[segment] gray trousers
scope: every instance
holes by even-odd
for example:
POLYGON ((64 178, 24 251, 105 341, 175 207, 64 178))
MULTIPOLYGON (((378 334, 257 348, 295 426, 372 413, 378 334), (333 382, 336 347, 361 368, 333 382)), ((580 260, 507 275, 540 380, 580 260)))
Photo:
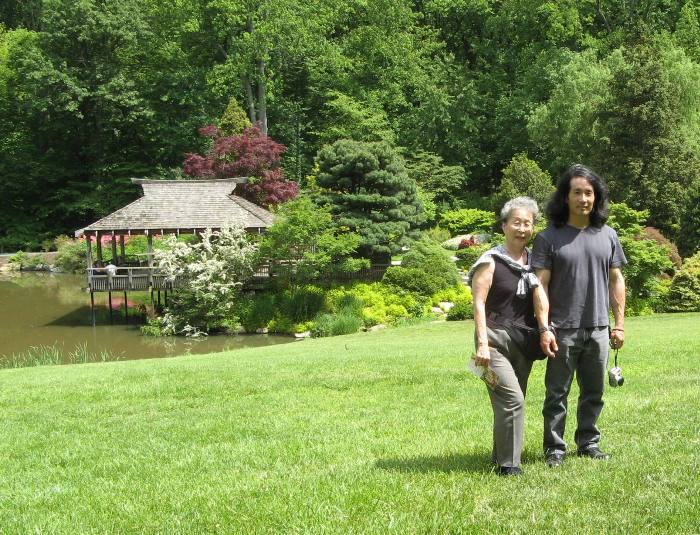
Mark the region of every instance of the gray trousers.
POLYGON ((492 461, 500 466, 515 467, 520 466, 524 435, 525 411, 525 397, 529 375, 532 367, 532 362, 525 357, 504 330, 487 328, 491 362, 489 366, 498 377, 498 385, 494 391, 487 386, 494 414, 492 461))
POLYGON ((574 438, 579 451, 597 445, 600 439, 600 432, 596 424, 603 407, 602 397, 604 388, 608 355, 608 346, 609 336, 607 327, 573 329, 557 329, 558 351, 555 358, 548 359, 545 378, 546 394, 543 408, 544 424, 544 432, 543 445, 545 454, 556 451, 563 452, 567 449, 564 437, 567 409, 567 400, 574 374, 580 390, 577 409, 577 428, 574 438))

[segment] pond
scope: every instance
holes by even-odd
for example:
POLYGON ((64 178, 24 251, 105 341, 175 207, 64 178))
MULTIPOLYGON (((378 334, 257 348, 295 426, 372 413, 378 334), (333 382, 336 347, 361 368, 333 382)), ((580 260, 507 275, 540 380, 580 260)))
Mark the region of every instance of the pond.
POLYGON ((155 338, 142 335, 134 315, 138 302, 149 298, 146 293, 129 294, 129 325, 124 322, 123 293, 114 292, 112 302, 114 323, 111 325, 106 293, 95 293, 96 327, 92 326, 89 292, 85 291, 86 281, 82 275, 10 272, 0 274, 0 359, 27 353, 32 348, 52 346, 59 349, 62 355, 68 355, 72 352, 95 355, 106 355, 109 360, 122 360, 217 352, 241 348, 295 342, 291 337, 267 335, 211 336, 200 339, 187 339, 183 337, 169 337, 155 338))

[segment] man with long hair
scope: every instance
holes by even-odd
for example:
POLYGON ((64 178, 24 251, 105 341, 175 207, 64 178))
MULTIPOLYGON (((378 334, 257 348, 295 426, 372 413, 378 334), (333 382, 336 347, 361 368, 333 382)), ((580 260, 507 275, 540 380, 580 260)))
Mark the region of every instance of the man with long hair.
POLYGON ((574 436, 578 455, 595 459, 606 459, 610 457, 599 448, 600 432, 596 424, 603 407, 603 394, 608 356, 608 345, 617 350, 624 344, 625 282, 620 268, 627 262, 616 232, 605 224, 608 216, 608 190, 601 177, 584 165, 575 164, 564 173, 547 207, 549 226, 537 236, 534 243, 531 262, 550 300, 550 327, 541 330, 541 345, 556 352, 555 358, 548 359, 545 378, 546 394, 543 410, 544 422, 544 453, 547 466, 556 467, 563 463, 566 450, 564 437, 568 394, 575 374, 580 390, 577 411, 577 428, 574 436), (614 327, 609 326, 609 310, 612 305, 614 327))

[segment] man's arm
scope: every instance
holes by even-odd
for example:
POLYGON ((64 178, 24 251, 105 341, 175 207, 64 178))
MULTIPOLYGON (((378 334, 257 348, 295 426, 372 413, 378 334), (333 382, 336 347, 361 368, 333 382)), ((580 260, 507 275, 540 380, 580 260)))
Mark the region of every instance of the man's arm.
POLYGON ((611 344, 614 349, 618 349, 622 347, 624 343, 624 322, 625 300, 625 283, 621 268, 610 268, 609 289, 609 293, 610 301, 614 318, 614 326, 611 331, 611 344))
POLYGON ((551 270, 542 268, 535 271, 540 281, 540 286, 535 288, 534 297, 534 304, 535 314, 540 331, 540 345, 542 350, 546 356, 553 358, 558 348, 554 334, 548 330, 544 330, 549 324, 549 309, 548 288, 551 274, 551 270))

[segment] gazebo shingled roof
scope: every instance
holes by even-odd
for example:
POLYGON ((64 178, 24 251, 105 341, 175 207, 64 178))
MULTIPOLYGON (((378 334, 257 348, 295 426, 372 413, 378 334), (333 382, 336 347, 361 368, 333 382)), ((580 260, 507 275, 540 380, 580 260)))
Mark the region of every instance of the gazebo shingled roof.
POLYGON ((165 180, 131 179, 135 183, 141 185, 144 195, 135 201, 76 232, 76 237, 91 236, 98 234, 150 234, 160 232, 194 231, 208 228, 215 229, 235 225, 241 225, 247 229, 260 231, 270 226, 273 221, 273 214, 249 201, 233 194, 236 184, 245 182, 247 178, 232 178, 211 180, 165 180))

